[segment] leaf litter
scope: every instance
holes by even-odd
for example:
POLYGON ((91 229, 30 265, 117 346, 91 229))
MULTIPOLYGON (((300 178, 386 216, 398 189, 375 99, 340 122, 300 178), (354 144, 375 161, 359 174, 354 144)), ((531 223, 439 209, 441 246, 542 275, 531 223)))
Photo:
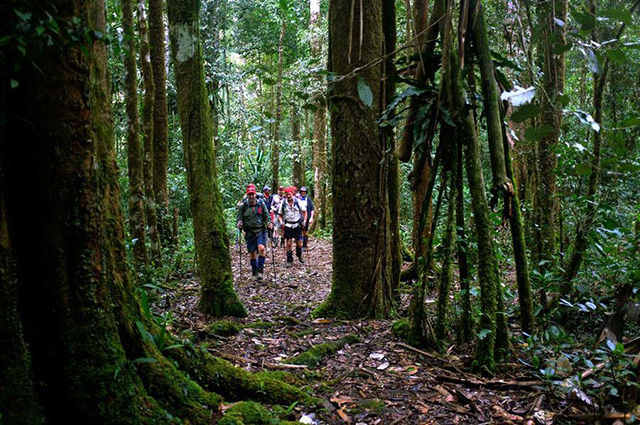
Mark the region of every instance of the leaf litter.
MULTIPOLYGON (((305 406, 293 406, 291 419, 302 423, 323 424, 353 423, 362 425, 393 424, 457 424, 511 423, 554 424, 560 415, 582 413, 576 401, 557 398, 540 383, 525 366, 513 364, 491 380, 468 373, 473 351, 472 345, 453 346, 443 355, 425 348, 416 349, 401 342, 391 330, 392 320, 341 320, 326 318, 311 318, 311 312, 330 295, 332 276, 332 247, 330 241, 310 237, 309 248, 304 254, 305 264, 295 261, 292 268, 285 268, 286 254, 282 248, 268 248, 263 282, 256 282, 252 279, 246 251, 242 253, 242 263, 236 250, 231 250, 236 291, 249 313, 247 319, 227 318, 241 329, 236 335, 221 337, 208 331, 210 324, 220 320, 205 316, 196 309, 200 289, 198 279, 190 272, 175 277, 177 281, 154 302, 155 309, 162 312, 171 311, 173 315, 172 331, 182 338, 189 337, 197 343, 205 343, 212 354, 225 358, 237 366, 253 372, 275 369, 282 369, 295 375, 299 386, 308 388, 314 395, 326 401, 312 412, 305 406), (356 334, 361 342, 346 345, 335 353, 321 359, 319 367, 286 364, 287 360, 317 345, 338 340, 350 334, 356 334)), ((409 302, 409 294, 403 293, 399 311, 405 313, 409 302)), ((235 401, 225 400, 224 409, 235 401)))

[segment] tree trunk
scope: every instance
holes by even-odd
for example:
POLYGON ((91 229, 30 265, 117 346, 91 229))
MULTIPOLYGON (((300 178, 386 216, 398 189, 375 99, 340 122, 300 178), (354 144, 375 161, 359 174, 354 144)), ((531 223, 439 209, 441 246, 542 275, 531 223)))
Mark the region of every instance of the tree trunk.
POLYGON ((457 196, 456 197, 456 232, 458 241, 456 245, 457 251, 460 286, 462 291, 461 302, 461 311, 462 310, 458 332, 460 341, 468 341, 472 338, 473 322, 471 307, 470 280, 468 257, 468 253, 469 245, 467 241, 465 222, 463 180, 463 147, 461 138, 457 138, 456 149, 457 160, 456 177, 457 196))
POLYGON ((278 51, 278 74, 275 97, 276 105, 276 112, 271 150, 271 154, 273 185, 274 191, 279 185, 279 171, 280 165, 279 154, 280 132, 280 125, 282 117, 282 85, 284 39, 286 30, 286 22, 283 18, 281 29, 278 51))
POLYGON ((153 127, 155 88, 153 78, 153 71, 150 56, 149 42, 145 4, 145 0, 139 0, 138 7, 138 14, 140 49, 140 60, 142 77, 144 85, 144 94, 142 108, 143 149, 144 151, 143 170, 145 197, 145 213, 150 244, 151 257, 155 265, 160 266, 162 259, 161 246, 158 229, 156 198, 153 185, 153 127))
MULTIPOLYGON (((327 202, 327 186, 326 182, 327 168, 327 146, 326 135, 327 121, 326 117, 327 113, 327 107, 324 90, 317 90, 311 95, 315 101, 314 106, 316 107, 313 117, 313 161, 312 161, 314 176, 314 197, 315 217, 314 224, 323 230, 327 225, 327 215, 328 211, 327 202)), ((312 32, 311 37, 311 55, 316 58, 323 57, 320 17, 320 0, 310 0, 310 27, 312 32)))
MULTIPOLYGON (((453 278, 452 273, 454 254, 455 237, 456 237, 455 229, 456 223, 455 219, 456 211, 457 180, 458 176, 457 169, 457 155, 453 155, 457 149, 457 146, 452 144, 449 149, 450 153, 450 183, 449 190, 447 219, 442 244, 443 245, 441 270, 439 278, 435 333, 437 345, 441 348, 447 333, 447 320, 450 292, 453 278)), ((447 132, 453 134, 452 129, 447 132)))
MULTIPOLYGON (((380 112, 382 66, 376 66, 362 71, 357 78, 346 78, 336 83, 331 92, 331 124, 333 147, 332 163, 333 189, 333 242, 333 284, 329 297, 314 314, 350 317, 386 317, 392 309, 393 302, 389 250, 389 213, 387 193, 388 178, 386 148, 381 142, 377 122, 380 112), (370 95, 359 96, 358 86, 370 95)), ((372 0, 361 10, 359 3, 349 0, 331 1, 329 10, 330 30, 330 70, 338 75, 345 75, 381 56, 384 48, 384 37, 382 27, 382 0, 372 0)))
POLYGON ((305 185, 303 162, 304 158, 304 152, 301 138, 300 117, 297 111, 297 105, 292 102, 291 109, 292 138, 294 143, 293 160, 293 185, 299 188, 305 185))
MULTIPOLYGON (((554 46, 566 44, 565 38, 566 26, 557 24, 556 19, 566 23, 568 0, 555 0, 548 3, 540 4, 539 11, 543 28, 540 38, 543 66, 543 79, 542 84, 544 93, 541 97, 541 104, 543 111, 540 121, 540 126, 549 132, 538 141, 538 171, 539 181, 536 194, 536 211, 535 215, 537 219, 535 236, 536 244, 534 263, 539 265, 539 270, 541 274, 553 269, 557 259, 557 234, 558 193, 557 186, 557 149, 562 123, 562 111, 563 107, 560 96, 564 93, 564 82, 565 66, 564 53, 554 54, 554 46)), ((546 304, 546 294, 542 292, 543 304, 546 304)))
POLYGON ((473 116, 466 102, 459 74, 457 54, 452 50, 450 66, 452 71, 452 83, 454 118, 456 122, 457 137, 462 139, 465 147, 464 157, 466 170, 472 201, 472 207, 475 223, 475 230, 478 243, 478 280, 481 291, 480 298, 482 313, 480 321, 480 330, 476 347, 475 363, 477 368, 483 368, 491 371, 495 370, 495 353, 497 334, 496 314, 498 302, 497 300, 500 282, 497 273, 497 266, 489 217, 489 210, 485 194, 485 188, 479 152, 479 145, 473 116))
POLYGON ((502 124, 503 118, 500 111, 499 98, 500 94, 495 77, 493 59, 492 59, 482 5, 480 0, 471 0, 469 7, 472 12, 470 22, 472 29, 474 50, 478 61, 482 77, 482 85, 484 108, 487 121, 487 127, 493 182, 491 191, 496 198, 500 196, 504 198, 505 216, 510 220, 514 254, 516 261, 516 271, 520 308, 522 329, 529 334, 533 331, 534 318, 533 314, 531 289, 528 266, 526 259, 526 249, 519 200, 513 184, 513 173, 511 169, 511 159, 509 143, 504 139, 506 135, 502 124))
MULTIPOLYGON (((388 171, 388 177, 389 227, 391 266, 391 284, 394 290, 399 286, 402 263, 402 249, 400 235, 400 189, 399 160, 396 155, 391 155, 387 157, 389 162, 388 171)), ((396 84, 395 54, 390 54, 396 50, 396 12, 394 0, 383 0, 383 13, 384 53, 386 57, 384 64, 384 72, 381 84, 381 92, 383 96, 380 110, 385 111, 394 99, 396 84)), ((381 130, 381 143, 390 152, 395 152, 395 134, 394 127, 388 126, 381 130)), ((393 118, 395 111, 391 111, 388 115, 389 119, 393 118)))
POLYGON ((137 74, 134 23, 134 5, 133 0, 122 0, 122 20, 125 44, 124 52, 125 56, 124 62, 125 68, 125 96, 127 120, 127 142, 129 189, 129 227, 133 245, 134 258, 138 267, 143 268, 148 265, 148 258, 146 246, 146 224, 144 206, 143 171, 143 156, 140 138, 140 126, 138 113, 137 74))
POLYGON ((238 299, 234 291, 228 240, 215 160, 211 117, 204 75, 198 16, 200 1, 195 0, 181 3, 171 2, 168 9, 172 58, 175 69, 178 105, 184 149, 191 208, 194 223, 195 239, 199 262, 199 272, 202 288, 199 306, 201 311, 216 316, 246 316, 246 311, 238 299))
POLYGON ((163 16, 163 0, 149 0, 149 29, 150 55, 153 72, 154 89, 153 132, 153 185, 158 211, 158 223, 161 236, 165 245, 171 245, 171 223, 169 211, 169 202, 167 182, 168 160, 168 115, 166 81, 165 40, 165 30, 163 16))

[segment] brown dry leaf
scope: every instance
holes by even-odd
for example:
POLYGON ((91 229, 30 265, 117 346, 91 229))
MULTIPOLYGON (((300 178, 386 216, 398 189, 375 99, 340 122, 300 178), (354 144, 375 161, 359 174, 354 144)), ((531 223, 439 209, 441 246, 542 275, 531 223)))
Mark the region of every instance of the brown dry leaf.
POLYGON ((414 407, 421 413, 423 414, 427 414, 431 409, 428 405, 419 402, 417 403, 416 403, 414 407))
POLYGON ((452 402, 456 399, 455 398, 452 394, 443 387, 439 385, 438 385, 433 388, 439 393, 446 398, 444 399, 448 402, 452 402))
POLYGON ((237 404, 239 403, 235 402, 234 403, 224 404, 225 403, 220 403, 219 408, 219 410, 223 413, 227 410, 236 405, 237 404))
POLYGON ((501 406, 497 405, 493 405, 492 408, 497 416, 505 420, 515 422, 521 423, 523 421, 523 417, 517 415, 511 414, 504 410, 501 406))
POLYGON ((405 375, 412 375, 416 374, 419 370, 418 367, 413 365, 411 365, 404 367, 402 370, 405 375))
POLYGON ((353 403, 354 401, 355 400, 351 397, 347 396, 336 396, 336 397, 329 398, 331 402, 339 404, 353 403))
POLYGON ((312 321, 312 323, 317 324, 330 324, 331 322, 330 320, 326 319, 319 318, 312 321))
POLYGON ((343 421, 343 422, 350 423, 351 423, 351 418, 345 413, 343 409, 339 409, 337 412, 340 417, 343 421))

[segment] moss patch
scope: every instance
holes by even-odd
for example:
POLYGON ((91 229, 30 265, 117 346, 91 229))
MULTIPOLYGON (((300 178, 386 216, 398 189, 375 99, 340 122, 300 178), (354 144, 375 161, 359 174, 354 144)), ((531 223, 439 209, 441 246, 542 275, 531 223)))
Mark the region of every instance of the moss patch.
POLYGON ((409 331, 409 320, 405 318, 395 321, 392 325, 392 330, 396 336, 402 340, 406 341, 408 339, 409 331))
POLYGON ((318 366, 321 360, 326 356, 335 353, 347 344, 352 344, 360 341, 356 335, 351 334, 338 340, 313 346, 312 348, 290 359, 285 363, 293 364, 306 365, 312 367, 318 366))
POLYGON ((221 336, 230 336, 235 335, 239 333, 240 329, 235 323, 228 321, 218 321, 220 322, 215 322, 209 325, 207 329, 209 333, 221 336))

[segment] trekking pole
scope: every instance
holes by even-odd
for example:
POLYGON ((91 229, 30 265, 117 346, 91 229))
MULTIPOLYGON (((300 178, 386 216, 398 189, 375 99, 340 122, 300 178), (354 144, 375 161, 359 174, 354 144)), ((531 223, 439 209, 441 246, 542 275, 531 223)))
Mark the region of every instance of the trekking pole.
MULTIPOLYGON (((272 245, 271 249, 272 255, 272 267, 273 271, 274 279, 275 284, 277 285, 277 274, 275 260, 275 254, 274 252, 275 250, 272 245)), ((275 231, 274 232, 275 234, 275 231)))
POLYGON ((239 264, 239 270, 240 280, 242 280, 242 266, 241 251, 242 253, 241 247, 239 243, 240 237, 240 229, 237 229, 236 240, 236 248, 238 252, 239 264))

